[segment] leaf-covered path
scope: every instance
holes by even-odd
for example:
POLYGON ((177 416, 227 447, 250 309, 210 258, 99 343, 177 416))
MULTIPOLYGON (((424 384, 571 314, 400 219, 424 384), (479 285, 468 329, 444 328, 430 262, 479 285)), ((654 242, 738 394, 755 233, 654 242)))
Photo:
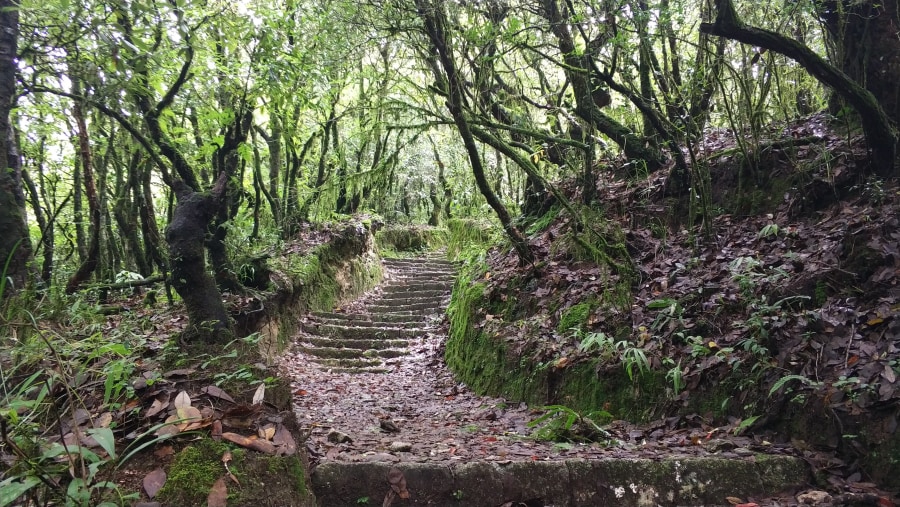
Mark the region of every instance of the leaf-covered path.
MULTIPOLYGON (((305 319, 293 350, 283 356, 281 367, 293 378, 294 406, 301 424, 309 433, 307 448, 314 466, 327 468, 327 464, 354 463, 364 467, 353 472, 357 477, 385 467, 397 466, 414 476, 419 464, 453 467, 476 463, 497 467, 518 463, 555 462, 565 464, 577 459, 602 460, 613 458, 673 460, 673 474, 679 474, 677 460, 695 457, 714 456, 736 465, 749 464, 751 471, 759 469, 752 462, 759 453, 787 455, 791 450, 681 421, 666 421, 640 428, 616 421, 609 427, 609 444, 556 444, 531 440, 529 422, 540 415, 523 404, 510 404, 501 399, 476 395, 457 382, 446 368, 441 355, 444 338, 441 321, 452 281, 452 264, 425 258, 406 260, 385 260, 385 282, 364 297, 330 313, 311 314, 305 319)), ((362 479, 349 478, 343 488, 355 488, 356 493, 344 491, 344 501, 365 491, 362 479)), ((614 494, 614 486, 601 486, 604 493, 614 494)), ((420 493, 429 488, 417 483, 420 493)), ((315 491, 321 497, 332 492, 315 491)), ((564 500, 560 505, 578 505, 564 500)))

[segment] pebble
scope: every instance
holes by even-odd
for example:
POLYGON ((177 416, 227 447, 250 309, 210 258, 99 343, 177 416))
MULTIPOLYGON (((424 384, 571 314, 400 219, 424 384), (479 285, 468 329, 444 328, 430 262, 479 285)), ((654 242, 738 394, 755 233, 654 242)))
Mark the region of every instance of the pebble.
POLYGON ((390 444, 389 449, 390 452, 410 452, 412 449, 412 444, 407 442, 395 441, 390 444))

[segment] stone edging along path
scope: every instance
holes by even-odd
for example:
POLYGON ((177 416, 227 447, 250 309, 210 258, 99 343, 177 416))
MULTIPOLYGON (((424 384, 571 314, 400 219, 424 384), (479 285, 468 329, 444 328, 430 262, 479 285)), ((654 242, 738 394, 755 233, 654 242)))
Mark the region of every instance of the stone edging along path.
POLYGON ((730 499, 766 498, 805 486, 809 478, 809 467, 787 449, 747 438, 708 434, 701 440, 689 430, 654 431, 617 422, 609 427, 611 445, 546 443, 531 440, 529 422, 538 415, 526 406, 474 394, 453 379, 439 353, 444 338, 436 327, 447 301, 455 272, 452 263, 434 258, 385 259, 385 282, 357 301, 328 313, 313 313, 303 321, 294 349, 282 358, 282 368, 293 377, 294 405, 300 424, 310 432, 307 447, 313 467, 310 480, 319 505, 326 507, 390 504, 401 506, 583 506, 728 505, 730 499), (391 470, 404 476, 409 498, 389 500, 391 470))

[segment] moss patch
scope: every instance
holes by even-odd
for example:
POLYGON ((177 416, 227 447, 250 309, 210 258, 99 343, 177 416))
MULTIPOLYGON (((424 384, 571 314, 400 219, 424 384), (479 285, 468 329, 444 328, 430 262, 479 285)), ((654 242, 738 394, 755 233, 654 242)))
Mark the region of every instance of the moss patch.
POLYGON ((404 226, 402 227, 388 227, 376 233, 376 243, 380 252, 385 255, 400 255, 404 253, 419 252, 441 248, 447 244, 447 230, 442 228, 423 226, 404 226))
MULTIPOLYGON (((165 484, 158 494, 158 499, 164 503, 171 505, 205 505, 210 489, 215 482, 226 473, 220 457, 230 449, 228 445, 205 438, 183 449, 179 452, 167 473, 167 479, 165 484)), ((233 460, 229 466, 233 471, 240 481, 242 477, 241 470, 245 453, 241 450, 233 450, 232 454, 233 460)))

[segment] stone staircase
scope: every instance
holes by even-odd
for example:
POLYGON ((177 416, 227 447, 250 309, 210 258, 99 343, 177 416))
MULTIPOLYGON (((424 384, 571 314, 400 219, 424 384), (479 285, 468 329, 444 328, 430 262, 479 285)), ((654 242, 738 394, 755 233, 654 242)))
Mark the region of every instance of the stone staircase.
POLYGON ((431 256, 416 258, 384 258, 385 281, 370 294, 346 312, 312 312, 301 326, 299 349, 322 369, 337 373, 383 373, 409 353, 409 341, 427 332, 430 320, 441 314, 449 298, 455 274, 454 265, 448 261, 431 256))

